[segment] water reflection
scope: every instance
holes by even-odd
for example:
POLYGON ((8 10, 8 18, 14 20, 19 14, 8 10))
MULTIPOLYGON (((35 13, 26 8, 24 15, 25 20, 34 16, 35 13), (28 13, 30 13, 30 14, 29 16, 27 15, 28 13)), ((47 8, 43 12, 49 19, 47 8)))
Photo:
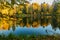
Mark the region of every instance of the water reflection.
POLYGON ((14 31, 16 26, 17 27, 19 24, 21 28, 22 27, 27 26, 25 27, 30 28, 32 26, 34 28, 36 28, 40 26, 46 27, 47 26, 50 24, 51 24, 53 29, 57 28, 58 26, 60 29, 60 23, 59 19, 60 17, 56 15, 52 16, 53 15, 44 15, 46 14, 42 15, 44 13, 38 14, 34 14, 36 13, 32 14, 34 16, 30 16, 27 14, 25 14, 29 16, 23 17, 17 17, 19 18, 13 17, 0 17, 0 31, 1 29, 8 30, 9 30, 11 26, 14 31))
MULTIPOLYGON (((60 21, 59 20, 60 17, 56 15, 54 15, 54 16, 50 15, 48 16, 48 15, 41 15, 40 13, 39 15, 33 14, 34 16, 18 17, 17 19, 16 17, 6 17, 6 18, 5 17, 0 17, 0 30, 2 30, 3 35, 6 29, 7 35, 8 33, 12 32, 16 34, 20 34, 23 33, 24 34, 24 32, 28 34, 36 34, 37 35, 37 34, 45 34, 45 35, 51 35, 51 34, 60 34, 60 33, 57 33, 60 32, 59 28, 60 28, 60 21), (53 29, 55 29, 55 31, 53 29), (20 31, 18 31, 19 29, 20 31), (27 30, 29 30, 28 32, 27 30), (4 32, 3 32, 4 29, 4 32), (10 30, 12 30, 10 31, 10 30), (49 26, 50 25, 50 26, 49 26), (58 29, 57 28, 58 28, 58 29), (58 30, 58 31, 57 31, 58 30), (7 31, 8 31, 8 32, 7 31), (24 31, 24 32, 23 32, 24 31), (26 32, 25 31, 26 31, 26 32)), ((26 14, 27 15, 27 14, 26 14)), ((0 33, 1 34, 1 33, 0 33)))

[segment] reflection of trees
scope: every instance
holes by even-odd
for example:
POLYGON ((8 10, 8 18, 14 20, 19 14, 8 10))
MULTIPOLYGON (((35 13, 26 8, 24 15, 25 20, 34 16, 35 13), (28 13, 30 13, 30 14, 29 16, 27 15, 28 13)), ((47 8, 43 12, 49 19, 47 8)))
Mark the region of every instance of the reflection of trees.
POLYGON ((39 20, 38 19, 37 15, 33 17, 32 23, 32 27, 38 27, 39 24, 38 23, 39 20))
POLYGON ((58 26, 57 20, 55 16, 52 16, 51 23, 52 27, 55 28, 58 26))
POLYGON ((24 17, 23 20, 24 25, 28 27, 30 27, 31 23, 31 21, 30 17, 24 17))
POLYGON ((26 26, 29 27, 31 26, 31 20, 28 16, 26 19, 26 26))
POLYGON ((48 25, 48 19, 43 18, 42 20, 41 18, 41 26, 45 26, 44 27, 48 25))
POLYGON ((16 24, 16 20, 14 19, 12 19, 12 24, 11 25, 13 32, 15 30, 16 24))
POLYGON ((14 32, 15 30, 15 26, 13 24, 12 29, 14 32))
POLYGON ((24 26, 29 27, 32 25, 33 27, 37 27, 38 23, 38 19, 39 18, 35 17, 31 20, 31 17, 25 17, 21 18, 24 19, 20 21, 20 25, 24 26))
POLYGON ((23 19, 24 26, 25 24, 26 26, 27 21, 25 16, 23 19))
POLYGON ((40 17, 41 22, 41 26, 47 26, 48 25, 49 17, 45 15, 48 15, 49 13, 49 7, 47 3, 46 5, 45 1, 42 5, 41 3, 41 14, 40 12, 41 16, 41 19, 40 17))
MULTIPOLYGON (((20 25, 20 27, 24 27, 25 25, 26 27, 30 27, 32 25, 32 27, 38 27, 38 25, 44 26, 44 27, 47 26, 50 23, 52 25, 53 28, 56 28, 58 26, 60 28, 60 21, 59 21, 60 17, 58 16, 60 12, 60 4, 57 5, 57 4, 53 6, 51 6, 49 7, 49 5, 47 3, 44 2, 44 3, 41 4, 40 6, 39 4, 36 3, 30 4, 29 2, 26 1, 25 3, 20 3, 17 8, 12 6, 12 7, 9 4, 2 5, 0 7, 2 7, 2 8, 0 8, 0 11, 1 11, 1 9, 4 10, 4 11, 0 12, 0 16, 1 18, 6 18, 7 17, 7 20, 9 17, 8 24, 9 24, 9 28, 12 27, 13 30, 15 30, 16 25, 20 25), (21 16, 26 16, 26 17, 21 17, 21 16), (8 14, 5 11, 8 11, 8 14), (5 9, 9 9, 9 11, 5 9), (6 5, 9 5, 9 6, 6 6, 6 5), (5 14, 3 12, 5 12, 5 14), (15 12, 15 11, 17 11, 15 12), (16 10, 15 10, 16 9, 16 10), (3 14, 4 14, 4 15, 3 14)), ((12 2, 10 3, 15 4, 15 0, 11 0, 12 2)), ((24 0, 23 0, 24 1, 24 0)))
POLYGON ((60 15, 56 16, 58 24, 59 29, 60 27, 60 15))
POLYGON ((59 29, 60 27, 60 3, 58 1, 58 4, 57 2, 55 6, 57 6, 56 15, 57 20, 59 29))
POLYGON ((57 3, 56 2, 53 8, 52 14, 52 18, 51 21, 52 19, 51 24, 53 28, 60 27, 60 25, 59 18, 60 20, 59 15, 60 15, 59 12, 59 7, 57 3))
MULTIPOLYGON (((32 26, 33 27, 38 27, 39 24, 41 24, 41 26, 47 26, 49 21, 48 17, 47 19, 46 16, 42 16, 44 17, 39 19, 38 18, 37 16, 33 16, 31 20, 31 17, 27 17, 19 18, 16 20, 12 18, 11 20, 10 18, 8 25, 9 23, 9 29, 11 26, 14 32, 16 25, 20 25, 20 27, 24 27, 24 26, 28 27, 32 26)), ((51 23, 51 24, 53 28, 60 27, 59 24, 60 26, 59 22, 60 23, 59 19, 58 21, 57 18, 60 19, 58 17, 56 18, 56 16, 52 16, 51 23)))
POLYGON ((24 24, 22 19, 19 24, 21 26, 19 27, 24 27, 24 24))

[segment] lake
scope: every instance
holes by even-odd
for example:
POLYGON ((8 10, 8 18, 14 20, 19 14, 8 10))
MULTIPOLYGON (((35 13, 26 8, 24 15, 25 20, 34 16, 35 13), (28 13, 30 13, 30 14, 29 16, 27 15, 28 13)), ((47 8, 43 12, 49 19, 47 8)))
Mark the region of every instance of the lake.
POLYGON ((58 16, 56 19, 53 15, 53 17, 49 16, 43 16, 39 17, 35 15, 35 16, 30 17, 26 17, 14 18, 8 18, 10 19, 6 18, 0 18, 0 35, 6 35, 7 36, 11 33, 15 35, 34 35, 32 34, 37 35, 41 35, 39 34, 44 35, 59 35, 60 33, 60 29, 59 24, 60 26, 59 21, 60 23, 58 16), (57 21, 57 19, 58 19, 58 20, 57 21))

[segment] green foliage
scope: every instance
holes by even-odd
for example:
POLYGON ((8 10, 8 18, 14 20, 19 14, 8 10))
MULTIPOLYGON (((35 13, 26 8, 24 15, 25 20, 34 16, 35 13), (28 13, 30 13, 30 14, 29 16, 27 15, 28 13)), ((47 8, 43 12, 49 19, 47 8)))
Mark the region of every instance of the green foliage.
POLYGON ((31 35, 23 35, 15 36, 14 34, 10 34, 6 37, 3 36, 3 38, 0 34, 0 40, 59 40, 60 39, 57 35, 57 37, 55 36, 43 35, 37 35, 39 36, 31 35))

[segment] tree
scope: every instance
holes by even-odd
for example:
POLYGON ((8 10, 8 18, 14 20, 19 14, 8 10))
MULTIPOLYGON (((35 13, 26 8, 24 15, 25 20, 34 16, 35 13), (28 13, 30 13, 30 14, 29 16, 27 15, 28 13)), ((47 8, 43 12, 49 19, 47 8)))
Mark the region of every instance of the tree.
POLYGON ((15 0, 11 0, 11 4, 15 5, 14 4, 17 2, 15 0))
POLYGON ((45 3, 41 4, 41 8, 43 12, 44 12, 48 11, 49 7, 49 5, 48 4, 44 2, 45 3))

